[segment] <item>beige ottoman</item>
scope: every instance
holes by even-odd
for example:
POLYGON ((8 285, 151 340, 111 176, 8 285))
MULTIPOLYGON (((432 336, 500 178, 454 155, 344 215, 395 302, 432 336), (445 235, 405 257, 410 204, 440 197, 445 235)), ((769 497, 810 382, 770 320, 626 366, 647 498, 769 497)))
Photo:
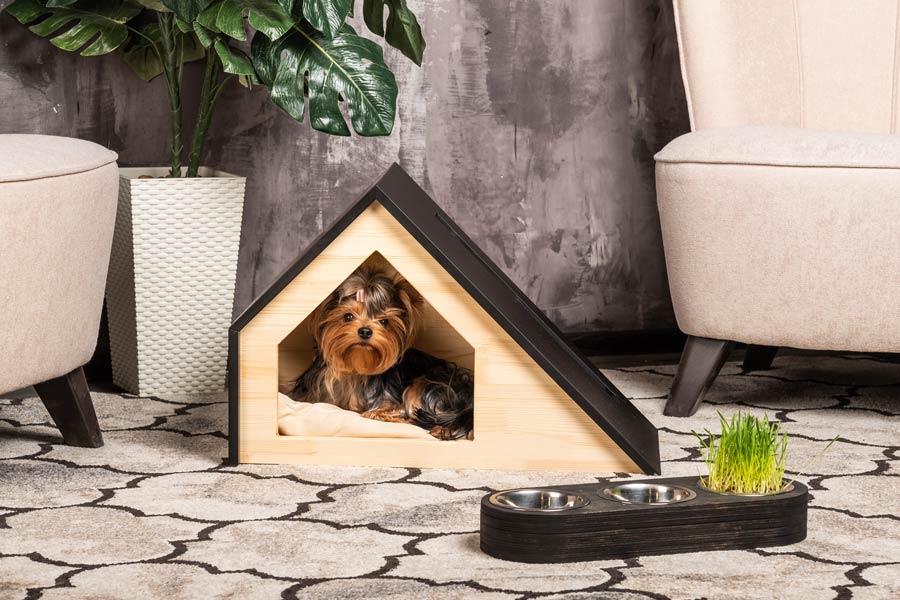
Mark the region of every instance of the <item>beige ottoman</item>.
POLYGON ((68 444, 97 447, 103 443, 81 366, 89 360, 96 345, 116 210, 118 178, 115 153, 94 143, 68 138, 34 135, 0 135, 0 298, 0 394, 33 384, 68 444))

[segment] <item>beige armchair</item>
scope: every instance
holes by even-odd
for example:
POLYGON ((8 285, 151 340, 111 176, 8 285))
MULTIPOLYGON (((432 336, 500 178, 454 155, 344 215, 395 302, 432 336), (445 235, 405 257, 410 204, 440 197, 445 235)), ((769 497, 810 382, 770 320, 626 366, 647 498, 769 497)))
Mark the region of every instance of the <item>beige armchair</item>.
POLYGON ((678 325, 689 337, 665 411, 678 417, 694 413, 735 341, 750 344, 745 369, 768 367, 779 345, 808 349, 884 352, 900 352, 900 137, 900 28, 900 8, 897 1, 863 2, 856 0, 733 0, 726 2, 675 0, 676 23, 692 132, 673 141, 658 154, 656 172, 659 210, 671 292, 678 325))
POLYGON ((0 338, 0 394, 33 384, 68 444, 97 447, 103 443, 82 367, 90 359, 96 345, 116 210, 118 179, 115 153, 90 142, 58 137, 30 135, 0 135, 0 338))

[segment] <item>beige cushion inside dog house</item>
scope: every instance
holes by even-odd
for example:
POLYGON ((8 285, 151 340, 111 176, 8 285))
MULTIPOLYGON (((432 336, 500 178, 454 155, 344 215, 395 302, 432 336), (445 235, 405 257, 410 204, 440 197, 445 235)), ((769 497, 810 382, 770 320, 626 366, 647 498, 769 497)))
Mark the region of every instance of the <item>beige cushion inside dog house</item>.
POLYGON ((362 417, 359 413, 342 409, 332 404, 296 402, 284 394, 279 394, 278 415, 279 435, 295 436, 367 438, 403 438, 439 441, 422 428, 406 423, 382 422, 362 417))

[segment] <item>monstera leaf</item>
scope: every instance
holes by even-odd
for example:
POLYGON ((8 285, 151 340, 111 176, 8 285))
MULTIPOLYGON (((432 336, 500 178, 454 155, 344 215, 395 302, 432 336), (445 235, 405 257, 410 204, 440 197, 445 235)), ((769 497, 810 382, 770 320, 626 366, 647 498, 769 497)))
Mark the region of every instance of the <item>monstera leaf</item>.
POLYGON ((381 46, 357 35, 346 25, 331 39, 304 23, 296 26, 289 33, 274 41, 259 33, 254 36, 251 49, 253 63, 263 83, 270 88, 272 100, 296 120, 301 121, 308 101, 310 121, 312 128, 335 135, 350 135, 349 130, 341 111, 341 99, 345 102, 353 129, 361 136, 389 135, 394 123, 397 88, 394 76, 384 63, 381 46))
POLYGON ((140 6, 117 0, 80 0, 73 2, 62 0, 50 0, 45 4, 36 0, 17 0, 5 10, 21 23, 32 25, 28 28, 36 34, 46 38, 55 46, 64 50, 74 52, 79 51, 82 56, 97 56, 109 53, 120 47, 128 38, 129 32, 125 24, 142 10, 140 6))
POLYGON ((158 12, 170 12, 162 0, 133 0, 142 6, 158 12))
POLYGON ((213 0, 161 0, 162 4, 176 15, 177 18, 184 23, 192 23, 197 17, 213 0))
MULTIPOLYGON (((161 34, 158 24, 152 23, 139 29, 141 35, 132 37, 132 43, 121 48, 122 56, 126 62, 141 79, 148 82, 164 72, 163 64, 152 44, 161 45, 161 34)), ((202 59, 205 55, 204 47, 195 35, 176 32, 179 37, 176 45, 182 53, 183 62, 190 62, 202 59)))
POLYGON ((218 0, 207 7, 197 18, 197 22, 208 30, 222 33, 237 40, 246 40, 246 34, 243 23, 245 13, 250 26, 273 40, 280 37, 290 30, 297 20, 291 13, 293 0, 218 0))
POLYGON ((249 57, 241 51, 220 40, 214 41, 214 48, 225 72, 231 74, 238 75, 241 83, 247 87, 259 81, 252 63, 249 57))
POLYGON ((303 15, 312 26, 328 37, 333 37, 340 32, 344 22, 351 10, 353 0, 303 0, 303 15))
POLYGON ((421 66, 422 59, 426 44, 421 32, 420 26, 414 13, 409 10, 405 0, 364 0, 363 14, 366 25, 374 33, 385 38, 390 45, 396 48, 418 65, 421 66), (386 30, 384 22, 384 11, 386 5, 389 9, 386 30))

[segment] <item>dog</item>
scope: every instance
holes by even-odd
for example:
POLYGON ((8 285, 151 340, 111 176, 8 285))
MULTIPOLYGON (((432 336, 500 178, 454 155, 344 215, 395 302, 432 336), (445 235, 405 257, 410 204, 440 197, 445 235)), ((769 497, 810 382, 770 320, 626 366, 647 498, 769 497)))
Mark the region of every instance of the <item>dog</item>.
POLYGON ((313 363, 295 382, 289 395, 296 401, 333 404, 377 421, 411 423, 429 431, 433 437, 443 440, 470 438, 474 424, 474 378, 471 370, 412 348, 422 318, 423 298, 399 273, 391 275, 379 267, 363 266, 352 273, 314 314, 313 325, 316 353, 313 363))

